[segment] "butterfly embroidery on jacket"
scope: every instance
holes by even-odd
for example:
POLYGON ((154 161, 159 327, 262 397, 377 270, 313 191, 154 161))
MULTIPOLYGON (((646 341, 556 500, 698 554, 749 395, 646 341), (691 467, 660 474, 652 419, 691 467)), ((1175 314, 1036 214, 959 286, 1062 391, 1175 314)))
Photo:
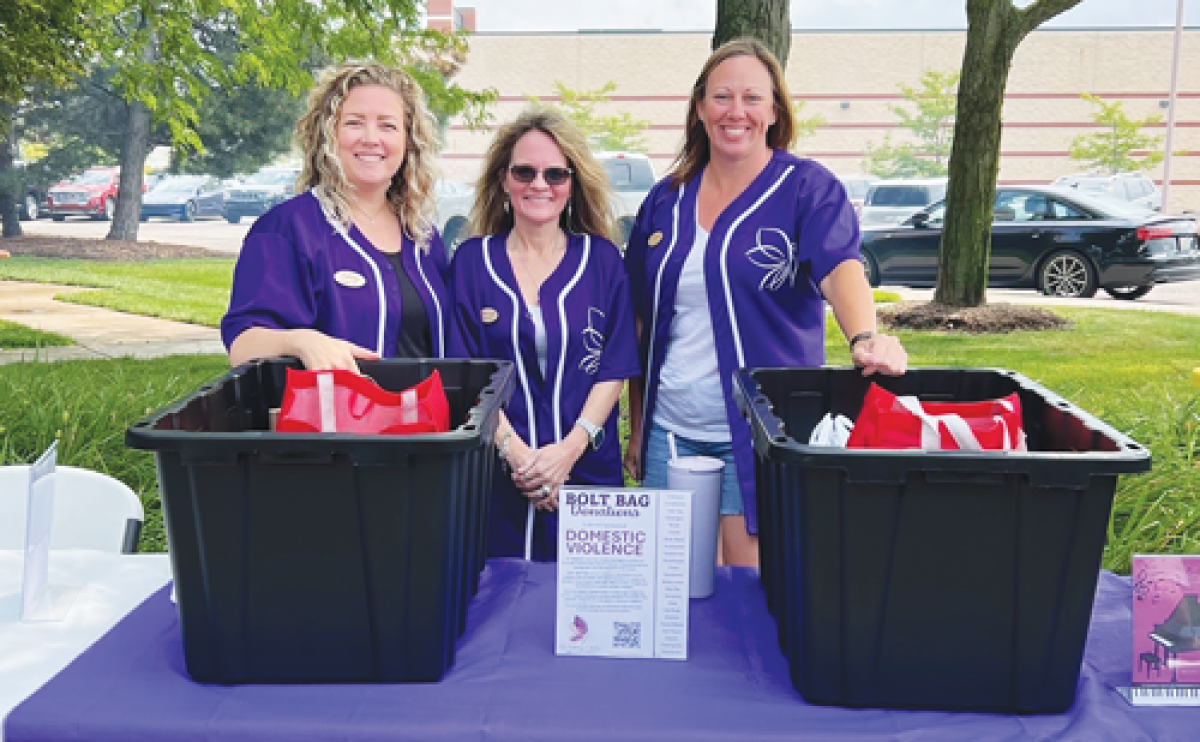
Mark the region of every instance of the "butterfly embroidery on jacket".
POLYGON ((759 285, 760 290, 778 290, 786 283, 794 284, 799 265, 795 246, 784 231, 777 228, 764 228, 758 229, 756 236, 756 245, 747 251, 747 256, 750 262, 766 271, 759 285))

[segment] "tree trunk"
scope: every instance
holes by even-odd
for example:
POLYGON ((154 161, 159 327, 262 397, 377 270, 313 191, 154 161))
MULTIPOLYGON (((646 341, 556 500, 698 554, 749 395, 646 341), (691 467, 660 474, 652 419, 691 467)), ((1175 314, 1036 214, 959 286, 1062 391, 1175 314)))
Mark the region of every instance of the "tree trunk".
MULTIPOLYGON (((106 239, 115 240, 136 241, 139 227, 145 164, 150 146, 151 115, 147 106, 135 98, 127 103, 128 117, 120 161, 121 170, 117 204, 112 224, 106 239)), ((149 42, 143 52, 144 59, 148 62, 153 62, 159 58, 159 51, 155 33, 151 32, 149 42)), ((143 15, 142 28, 148 25, 143 15)))
POLYGON ((144 176, 143 172, 149 149, 150 114, 145 104, 135 100, 128 103, 129 115, 120 161, 121 170, 118 196, 114 218, 106 239, 114 240, 137 241, 144 176))
POLYGON ((934 302, 959 307, 971 307, 984 305, 990 255, 992 214, 998 176, 1003 98, 1011 63, 1017 47, 1026 35, 1043 22, 1078 4, 1081 0, 1039 0, 1023 9, 1017 9, 1010 0, 967 0, 968 29, 957 99, 957 116, 950 159, 945 224, 941 240, 934 302))
POLYGON ((2 104, 0 108, 0 220, 2 220, 2 237, 18 237, 23 234, 19 218, 19 204, 24 195, 24 190, 21 186, 22 181, 14 166, 16 146, 15 126, 10 105, 2 104))
POLYGON ((786 68, 791 39, 790 12, 790 0, 718 0, 716 24, 712 45, 714 50, 726 42, 740 37, 751 36, 759 39, 771 50, 781 65, 786 68))

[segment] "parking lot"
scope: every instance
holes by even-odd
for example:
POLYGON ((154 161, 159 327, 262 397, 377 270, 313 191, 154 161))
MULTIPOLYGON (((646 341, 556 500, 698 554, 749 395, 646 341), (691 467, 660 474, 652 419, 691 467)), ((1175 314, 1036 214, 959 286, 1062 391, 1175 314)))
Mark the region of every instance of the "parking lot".
MULTIPOLYGON (((159 219, 152 219, 139 225, 138 240, 171 244, 191 245, 233 253, 238 252, 245 236, 253 222, 253 218, 246 218, 236 225, 230 224, 223 219, 206 220, 189 223, 159 219)), ((107 235, 111 226, 109 222, 78 218, 69 218, 61 223, 45 219, 21 222, 22 230, 31 235, 102 239, 107 235)))
MULTIPOLYGON (((988 296, 990 302, 1053 304, 1060 303, 1065 306, 1092 306, 1108 308, 1132 308, 1200 315, 1200 281, 1157 285, 1146 297, 1133 301, 1114 300, 1102 291, 1091 299, 1055 299, 1043 296, 1032 290, 989 289, 988 296)), ((254 219, 248 217, 236 226, 221 220, 212 220, 184 223, 156 219, 139 224, 139 240, 198 246, 231 253, 238 251, 254 219)), ((110 227, 108 222, 77 219, 55 222, 43 219, 35 222, 22 222, 22 227, 28 234, 35 235, 104 238, 110 227)), ((898 292, 907 300, 927 301, 932 297, 933 289, 908 289, 900 287, 884 287, 898 292)))

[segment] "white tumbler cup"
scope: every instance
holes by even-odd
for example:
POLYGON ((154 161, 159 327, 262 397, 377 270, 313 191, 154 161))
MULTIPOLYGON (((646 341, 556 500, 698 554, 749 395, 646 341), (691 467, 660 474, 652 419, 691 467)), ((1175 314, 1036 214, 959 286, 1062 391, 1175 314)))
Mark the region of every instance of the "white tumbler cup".
POLYGON ((668 489, 691 491, 691 537, 689 598, 706 598, 713 594, 718 534, 721 487, 724 462, 718 459, 702 456, 688 456, 671 459, 668 463, 668 489))

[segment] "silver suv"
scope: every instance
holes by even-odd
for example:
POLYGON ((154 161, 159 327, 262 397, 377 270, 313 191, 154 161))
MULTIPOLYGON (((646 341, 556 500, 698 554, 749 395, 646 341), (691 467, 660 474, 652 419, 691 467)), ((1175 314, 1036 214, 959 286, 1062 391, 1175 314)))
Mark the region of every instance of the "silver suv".
POLYGON ((609 182, 617 195, 618 223, 620 232, 619 246, 623 246, 627 241, 638 211, 644 198, 655 183, 655 175, 649 159, 645 154, 618 152, 598 152, 595 158, 604 166, 609 182))
POLYGON ((946 194, 948 179, 943 177, 928 179, 902 179, 880 180, 870 186, 860 213, 860 223, 865 226, 874 225, 900 224, 908 217, 930 204, 943 199, 946 194))
POLYGON ((1053 181, 1054 185, 1076 188, 1083 191, 1131 203, 1156 212, 1162 209, 1162 193, 1152 179, 1141 173, 1120 173, 1109 175, 1088 173, 1062 176, 1053 181))

